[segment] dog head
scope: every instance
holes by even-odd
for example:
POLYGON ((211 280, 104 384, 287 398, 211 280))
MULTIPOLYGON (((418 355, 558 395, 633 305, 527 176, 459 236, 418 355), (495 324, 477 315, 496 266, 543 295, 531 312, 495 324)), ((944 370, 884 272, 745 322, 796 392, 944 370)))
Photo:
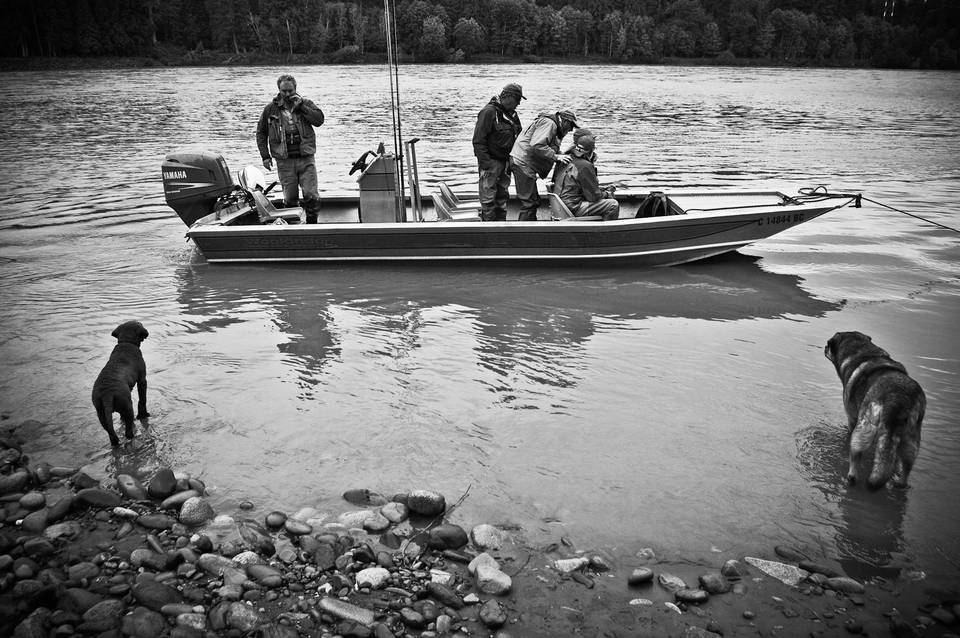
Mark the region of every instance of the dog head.
POLYGON ((824 349, 824 355, 829 360, 839 369, 847 358, 851 356, 868 354, 874 356, 890 357, 888 353, 874 344, 870 336, 856 331, 849 332, 837 332, 827 342, 824 349))
POLYGON ((117 339, 119 343, 131 343, 138 346, 148 337, 148 330, 138 321, 127 321, 116 327, 111 334, 117 339))

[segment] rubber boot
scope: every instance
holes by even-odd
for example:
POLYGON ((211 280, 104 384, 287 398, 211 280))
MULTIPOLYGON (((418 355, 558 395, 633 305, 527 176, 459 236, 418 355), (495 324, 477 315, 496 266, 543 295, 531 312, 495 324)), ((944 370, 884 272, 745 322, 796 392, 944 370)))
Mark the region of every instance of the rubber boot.
POLYGON ((316 199, 305 199, 302 203, 305 213, 305 222, 308 224, 314 224, 318 223, 318 214, 320 207, 320 202, 316 199))

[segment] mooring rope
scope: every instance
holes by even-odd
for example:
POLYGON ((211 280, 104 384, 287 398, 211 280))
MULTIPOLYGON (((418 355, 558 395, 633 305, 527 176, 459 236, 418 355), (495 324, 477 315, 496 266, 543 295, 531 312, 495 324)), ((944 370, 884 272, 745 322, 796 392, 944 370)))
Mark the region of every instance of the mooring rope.
POLYGON ((859 209, 861 200, 873 203, 888 209, 914 218, 938 227, 960 234, 960 229, 955 228, 915 214, 896 208, 875 200, 865 197, 860 194, 848 194, 828 193, 825 187, 821 185, 816 187, 808 187, 800 188, 798 192, 802 196, 794 199, 802 199, 805 201, 820 201, 821 199, 850 197, 855 198, 856 202, 855 207, 859 209))

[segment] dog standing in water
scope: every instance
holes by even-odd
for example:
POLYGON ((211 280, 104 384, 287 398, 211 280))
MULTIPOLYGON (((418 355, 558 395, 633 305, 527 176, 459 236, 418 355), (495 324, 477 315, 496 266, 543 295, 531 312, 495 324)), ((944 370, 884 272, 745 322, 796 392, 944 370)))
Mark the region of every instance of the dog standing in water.
POLYGON ((892 477, 896 486, 905 487, 920 448, 921 427, 926 405, 925 395, 919 384, 908 375, 903 365, 891 359, 887 352, 874 344, 869 336, 859 332, 838 332, 826 343, 824 354, 834 365, 843 386, 843 403, 848 418, 849 434, 849 458, 848 481, 853 484, 860 480, 860 465, 865 457, 871 467, 866 482, 869 490, 881 489, 892 477), (873 450, 872 460, 867 455, 873 450))
POLYGON ((137 385, 139 403, 136 418, 142 420, 149 416, 147 411, 146 396, 147 387, 145 362, 139 346, 149 333, 139 321, 128 321, 118 326, 111 334, 119 341, 112 352, 108 361, 99 374, 93 386, 92 399, 101 425, 107 432, 112 446, 118 446, 120 442, 113 426, 113 413, 118 412, 125 428, 124 432, 127 439, 134 438, 134 414, 131 393, 133 386, 137 385))

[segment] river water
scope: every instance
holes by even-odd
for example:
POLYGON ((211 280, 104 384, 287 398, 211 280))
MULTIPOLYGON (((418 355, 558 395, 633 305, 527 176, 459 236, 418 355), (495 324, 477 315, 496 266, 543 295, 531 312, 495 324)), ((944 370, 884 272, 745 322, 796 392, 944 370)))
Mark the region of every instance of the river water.
MULTIPOLYGON (((389 494, 415 488, 440 489, 451 503, 466 494, 454 521, 507 523, 534 544, 566 536, 580 548, 602 548, 624 563, 644 545, 665 556, 714 566, 742 554, 767 556, 778 542, 839 559, 853 576, 924 574, 933 585, 958 585, 960 511, 955 491, 960 472, 960 356, 955 326, 960 308, 960 236, 875 204, 838 211, 721 260, 659 270, 514 267, 208 266, 184 236, 182 224, 164 203, 159 168, 165 153, 190 146, 220 150, 233 170, 259 160, 252 131, 282 69, 258 67, 0 73, 2 208, 0 212, 0 409, 5 424, 40 421, 33 457, 107 476, 123 471, 146 477, 161 464, 205 479, 218 511, 234 514, 249 499, 256 515, 306 506, 333 513, 349 508, 339 494, 361 486, 389 494), (922 447, 909 490, 872 493, 845 485, 844 417, 839 382, 822 349, 837 330, 864 331, 907 366, 929 398, 922 447), (109 332, 126 319, 140 319, 151 332, 143 348, 149 371, 149 428, 114 452, 90 405, 90 387, 114 344, 109 332)), ((409 66, 399 72, 404 137, 418 137, 419 173, 427 187, 437 179, 472 189, 474 164, 469 140, 477 110, 508 80, 523 84, 522 120, 567 105, 597 134, 602 178, 641 188, 796 188, 822 184, 835 191, 859 190, 872 199, 953 227, 959 226, 960 87, 955 74, 926 72, 529 65, 525 66, 409 66)), ((324 192, 355 189, 351 161, 381 141, 392 146, 388 75, 380 66, 296 67, 300 91, 327 111, 318 163, 324 192)))

